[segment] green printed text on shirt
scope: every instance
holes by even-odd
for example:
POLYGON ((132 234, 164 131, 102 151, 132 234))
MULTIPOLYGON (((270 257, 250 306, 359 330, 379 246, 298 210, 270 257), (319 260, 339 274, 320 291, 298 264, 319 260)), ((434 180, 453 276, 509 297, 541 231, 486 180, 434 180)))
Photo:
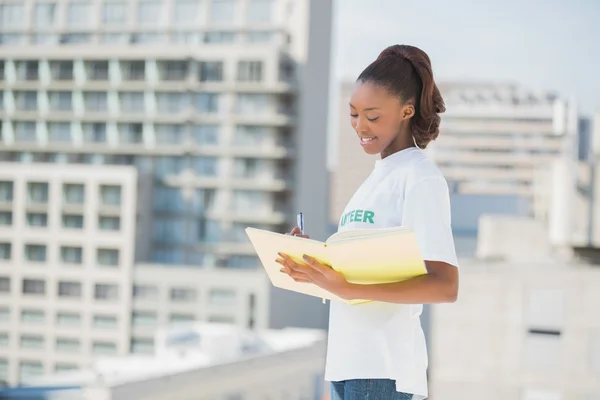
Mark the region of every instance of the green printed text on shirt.
POLYGON ((374 219, 375 213, 371 211, 367 210, 353 210, 344 214, 341 218, 340 222, 340 226, 344 226, 350 222, 363 222, 367 223, 374 224, 374 219))

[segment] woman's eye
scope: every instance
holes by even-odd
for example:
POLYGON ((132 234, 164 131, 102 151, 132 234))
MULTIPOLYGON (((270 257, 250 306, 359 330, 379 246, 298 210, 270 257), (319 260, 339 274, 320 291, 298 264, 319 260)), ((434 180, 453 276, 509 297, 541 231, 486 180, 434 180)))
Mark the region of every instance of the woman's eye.
POLYGON ((350 116, 354 118, 358 117, 358 115, 356 114, 350 114, 350 116))
POLYGON ((369 118, 367 119, 371 122, 373 122, 379 119, 379 117, 374 117, 376 118, 369 118))

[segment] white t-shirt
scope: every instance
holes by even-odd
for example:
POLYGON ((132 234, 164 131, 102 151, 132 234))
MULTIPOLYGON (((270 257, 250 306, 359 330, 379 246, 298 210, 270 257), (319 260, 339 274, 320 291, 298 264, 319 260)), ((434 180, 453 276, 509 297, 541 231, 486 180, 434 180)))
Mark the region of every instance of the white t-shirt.
MULTIPOLYGON (((415 394, 414 399, 423 399, 427 397, 427 384, 426 371, 428 363, 425 340, 420 320, 423 305, 410 305, 376 302, 353 305, 332 301, 330 307, 329 331, 325 380, 338 381, 351 379, 384 378, 395 380, 397 391, 415 394)), ((450 202, 447 182, 435 164, 419 148, 408 148, 377 161, 374 169, 349 202, 340 219, 338 231, 360 229, 408 226, 415 234, 423 260, 440 261, 458 266, 450 220, 450 202)))

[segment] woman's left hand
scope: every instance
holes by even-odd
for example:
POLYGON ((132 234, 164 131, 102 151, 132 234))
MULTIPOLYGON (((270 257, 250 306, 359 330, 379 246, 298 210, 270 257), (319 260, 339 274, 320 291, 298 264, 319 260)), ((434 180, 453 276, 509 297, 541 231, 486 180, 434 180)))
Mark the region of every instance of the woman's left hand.
POLYGON ((303 257, 304 263, 298 263, 286 254, 282 253, 277 253, 281 258, 275 260, 282 265, 281 272, 288 275, 297 282, 312 283, 342 298, 345 298, 349 284, 343 275, 333 269, 328 265, 321 263, 312 257, 305 255, 303 257))

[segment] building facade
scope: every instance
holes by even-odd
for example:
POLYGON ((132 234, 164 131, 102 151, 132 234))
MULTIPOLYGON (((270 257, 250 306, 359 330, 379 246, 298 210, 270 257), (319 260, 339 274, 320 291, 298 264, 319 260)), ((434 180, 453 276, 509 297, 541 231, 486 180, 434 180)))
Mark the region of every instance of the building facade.
MULTIPOLYGON (((120 206, 120 217, 128 220, 127 240, 119 241, 119 269, 123 316, 117 322, 119 342, 110 352, 143 351, 151 346, 146 337, 155 323, 204 318, 260 327, 296 325, 325 327, 327 314, 321 304, 269 287, 244 231, 248 225, 282 232, 291 229, 297 210, 306 213, 312 237, 325 239, 327 232, 326 136, 321 134, 327 126, 331 1, 299 0, 253 0, 25 1, 1 0, 0 5, 0 159, 5 164, 3 182, 17 196, 9 206, 16 222, 42 224, 44 218, 20 203, 30 183, 45 182, 59 195, 70 182, 59 179, 63 172, 80 171, 73 196, 101 184, 103 173, 110 177, 122 171, 135 182, 120 182, 135 195, 120 206), (173 305, 148 311, 153 298, 172 300, 173 305), (232 283, 211 289, 205 282, 221 282, 229 275, 232 283), (139 333, 135 341, 130 334, 131 326, 139 333), (181 276, 181 284, 167 278, 181 276), (211 308, 210 299, 219 299, 211 308)), ((3 262, 17 263, 25 244, 48 237, 49 257, 59 260, 63 234, 69 237, 54 215, 45 221, 58 229, 23 230, 23 238, 9 247, 2 243, 3 262)), ((9 359, 9 382, 18 382, 28 368, 36 373, 53 367, 54 344, 45 343, 48 362, 14 369, 21 361, 9 359)), ((97 231, 104 227, 125 226, 110 214, 94 225, 69 216, 68 223, 97 231)), ((69 258, 86 257, 90 265, 100 261, 86 250, 66 249, 69 258)), ((15 301, 21 296, 19 276, 5 276, 11 279, 11 295, 15 301)), ((100 256, 115 260, 115 249, 108 247, 100 256)), ((0 215, 6 230, 13 228, 5 212, 0 215)), ((41 247, 30 247, 32 254, 42 253, 41 247)), ((45 289, 55 291, 52 280, 45 289)), ((10 338, 20 336, 16 327, 10 338)), ((115 327, 113 319, 103 322, 115 327)))

